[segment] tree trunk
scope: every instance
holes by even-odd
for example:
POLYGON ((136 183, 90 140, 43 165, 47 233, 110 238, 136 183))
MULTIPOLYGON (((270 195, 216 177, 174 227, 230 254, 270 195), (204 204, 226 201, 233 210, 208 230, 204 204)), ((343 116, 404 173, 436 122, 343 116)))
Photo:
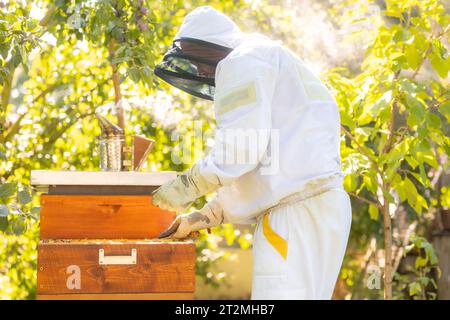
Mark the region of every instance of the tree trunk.
POLYGON ((384 227, 384 231, 385 253, 385 261, 384 284, 384 297, 387 301, 392 299, 392 281, 393 277, 392 272, 392 240, 391 231, 392 227, 390 214, 389 211, 389 201, 385 196, 384 201, 383 209, 384 227))
POLYGON ((10 67, 10 73, 8 77, 4 82, 2 88, 0 96, 0 143, 5 143, 5 137, 9 128, 9 124, 6 123, 7 115, 7 107, 9 103, 11 95, 12 86, 12 82, 14 77, 15 69, 10 67))
POLYGON ((4 110, 6 114, 6 109, 10 99, 12 87, 13 77, 14 79, 15 68, 10 68, 10 73, 4 83, 3 86, 1 94, 1 102, 0 100, 1 105, 0 105, 4 110))
MULTIPOLYGON (((118 122, 119 127, 121 127, 124 131, 125 133, 125 113, 123 108, 120 102, 122 98, 120 87, 120 77, 119 75, 117 66, 115 64, 111 64, 112 70, 112 78, 115 95, 116 111, 118 122)), ((109 44, 109 51, 111 59, 113 59, 115 54, 114 52, 115 42, 112 38, 109 44)))
MULTIPOLYGON (((392 222, 389 207, 389 200, 387 196, 383 194, 383 208, 384 230, 385 254, 384 290, 384 296, 385 300, 391 300, 392 298, 393 265, 392 252, 392 222)), ((389 125, 389 134, 383 152, 384 154, 388 154, 394 145, 395 135, 397 128, 398 100, 395 94, 392 102, 392 106, 389 125)), ((395 88, 395 84, 400 74, 401 70, 400 68, 394 75, 394 83, 393 81, 394 92, 396 92, 395 88)), ((389 182, 385 181, 383 185, 384 192, 389 192, 390 188, 389 182)), ((386 172, 387 168, 385 164, 383 172, 386 172)), ((384 178, 382 174, 380 178, 384 178)))

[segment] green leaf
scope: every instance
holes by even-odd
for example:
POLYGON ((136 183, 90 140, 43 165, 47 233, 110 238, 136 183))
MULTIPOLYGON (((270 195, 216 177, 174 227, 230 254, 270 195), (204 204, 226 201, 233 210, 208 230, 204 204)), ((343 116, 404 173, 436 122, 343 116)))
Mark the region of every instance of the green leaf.
POLYGON ((9 213, 9 209, 6 205, 2 204, 0 204, 0 217, 7 217, 9 213))
POLYGON ((0 231, 4 232, 4 230, 5 232, 8 226, 8 217, 6 217, 0 216, 0 231))
MULTIPOLYGON (((403 29, 401 29, 395 33, 393 37, 393 40, 396 42, 403 41, 407 39, 408 35, 408 34, 407 30, 403 29)), ((391 58, 392 60, 392 55, 391 58)))
POLYGON ((402 202, 406 201, 407 197, 406 198, 406 193, 404 185, 404 184, 403 180, 401 183, 396 185, 396 189, 399 197, 402 202))
POLYGON ((416 115, 411 113, 411 114, 408 115, 407 120, 407 125, 412 129, 413 129, 417 126, 422 122, 422 119, 417 116, 416 115))
POLYGON ((0 145, 0 159, 1 161, 5 161, 6 159, 6 151, 3 145, 0 145))
POLYGON ((443 115, 444 115, 448 122, 449 121, 450 123, 450 102, 446 102, 439 106, 439 112, 443 115))
POLYGON ((438 264, 439 260, 437 256, 434 251, 431 253, 430 260, 430 265, 434 265, 433 266, 438 264))
POLYGON ((415 126, 419 126, 424 121, 425 115, 425 108, 422 100, 418 98, 418 97, 411 94, 406 94, 405 105, 405 106, 409 112, 407 119, 407 123, 409 127, 414 128, 415 126))
POLYGON ((355 174, 351 173, 349 174, 347 174, 344 178, 344 188, 349 192, 356 190, 357 186, 357 180, 355 174))
POLYGON ((7 57, 9 52, 9 48, 8 46, 0 45, 0 56, 4 59, 6 60, 7 57))
POLYGON ((341 121, 342 125, 347 126, 350 130, 351 131, 355 130, 356 124, 355 126, 355 122, 350 115, 345 112, 341 112, 341 121))
POLYGON ((416 258, 415 264, 415 268, 418 269, 421 267, 423 267, 427 265, 428 261, 428 259, 426 258, 424 258, 420 256, 416 258))
POLYGON ((427 123, 429 127, 438 128, 436 129, 440 128, 441 124, 441 119, 437 115, 430 112, 428 112, 427 115, 427 123))
POLYGON ((402 18, 401 13, 400 14, 399 10, 389 9, 385 10, 387 11, 383 11, 380 13, 390 17, 402 18))
POLYGON ((428 131, 424 126, 420 126, 417 128, 418 136, 419 138, 423 139, 427 137, 428 135, 428 131))
POLYGON ((137 82, 139 82, 140 78, 140 74, 138 69, 134 67, 132 67, 128 69, 128 74, 132 81, 137 82))
POLYGON ((387 199, 389 203, 394 203, 396 202, 394 197, 393 196, 393 195, 384 189, 382 189, 383 196, 387 199))
POLYGON ((437 161, 435 156, 430 152, 422 155, 424 161, 431 166, 436 169, 438 169, 439 165, 437 161))
POLYGON ((420 179, 417 179, 425 186, 429 185, 427 184, 428 180, 425 170, 423 163, 422 165, 421 163, 419 167, 420 171, 420 179))
POLYGON ((413 38, 411 43, 421 52, 425 52, 430 44, 430 43, 426 36, 422 33, 416 33, 413 38))
POLYGON ((17 183, 6 183, 1 185, 0 186, 0 198, 7 198, 13 196, 16 191, 17 183))
POLYGON ((423 247, 425 250, 426 256, 429 261, 430 265, 435 265, 438 263, 438 259, 433 248, 432 244, 425 240, 423 246, 423 247))
POLYGON ((412 45, 408 45, 405 50, 405 54, 409 67, 414 70, 419 66, 421 59, 421 57, 417 49, 412 45))
POLYGON ((391 102, 392 98, 392 90, 389 90, 384 93, 370 109, 370 115, 373 117, 378 117, 381 111, 382 111, 389 107, 389 103, 391 102))
POLYGON ((404 181, 404 189, 408 203, 412 206, 414 207, 417 202, 417 194, 418 196, 417 190, 415 186, 409 178, 405 178, 404 181))
POLYGON ((425 287, 429 284, 430 280, 428 277, 421 277, 420 280, 421 285, 425 287))
POLYGON ((431 149, 431 145, 430 142, 426 139, 422 139, 424 140, 420 140, 418 144, 416 146, 416 151, 419 152, 427 152, 431 149))
POLYGON ((364 175, 363 178, 364 183, 367 189, 371 192, 375 194, 377 190, 377 185, 376 181, 374 177, 368 175, 364 175))
POLYGON ((21 57, 23 66, 24 65, 28 64, 27 63, 27 57, 26 53, 25 48, 24 46, 18 46, 21 57))
POLYGON ((420 294, 422 291, 422 289, 419 283, 415 282, 413 282, 409 284, 409 294, 410 296, 414 296, 420 294))
POLYGON ((431 65, 441 78, 446 78, 450 67, 450 62, 448 57, 446 60, 441 59, 437 54, 431 54, 430 57, 430 61, 431 65))
POLYGON ((17 235, 21 235, 26 231, 27 227, 26 222, 23 217, 17 217, 12 223, 12 229, 14 234, 17 235))
POLYGON ((426 104, 417 95, 411 94, 407 94, 406 97, 406 105, 408 109, 408 111, 414 114, 418 117, 420 118, 424 116, 425 114, 425 110, 426 104))
POLYGON ((370 204, 369 207, 369 213, 372 220, 378 220, 379 216, 379 212, 378 207, 372 204, 370 204))
POLYGON ((405 253, 408 253, 415 248, 414 244, 409 244, 411 245, 407 245, 405 248, 405 253))
POLYGON ((32 200, 32 198, 29 192, 25 190, 23 190, 18 193, 18 200, 20 204, 24 205, 30 203, 32 200))
POLYGON ((414 169, 419 165, 419 163, 415 158, 410 156, 406 156, 405 159, 410 166, 414 169))
POLYGON ((37 217, 40 215, 40 210, 41 208, 37 206, 35 206, 31 208, 30 212, 37 217))
MULTIPOLYGON (((427 292, 428 297, 429 295, 429 300, 436 300, 437 296, 437 294, 433 292, 427 292)), ((435 287, 436 290, 437 288, 437 286, 433 286, 435 287)), ((433 284, 433 281, 432 282, 433 284)))
POLYGON ((423 197, 418 194, 417 193, 416 200, 416 201, 414 205, 413 206, 414 210, 418 213, 422 213, 422 208, 427 209, 428 209, 428 205, 424 197, 423 197))

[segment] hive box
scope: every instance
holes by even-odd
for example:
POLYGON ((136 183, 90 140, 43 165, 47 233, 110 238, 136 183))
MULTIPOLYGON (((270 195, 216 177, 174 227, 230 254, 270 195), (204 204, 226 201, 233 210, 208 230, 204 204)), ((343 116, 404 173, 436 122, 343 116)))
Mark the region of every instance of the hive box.
POLYGON ((151 196, 141 195, 65 195, 41 195, 41 211, 40 234, 41 239, 103 239, 150 239, 157 238, 159 234, 167 228, 176 217, 176 213, 163 210, 151 205, 151 196))
POLYGON ((97 299, 100 294, 126 294, 124 298, 131 294, 151 294, 173 299, 180 298, 186 299, 192 297, 195 284, 195 249, 191 241, 164 242, 164 240, 134 241, 79 240, 70 240, 66 241, 41 241, 38 246, 38 293, 41 298, 52 298, 51 295, 80 294, 95 294, 97 299))
POLYGON ((160 185, 175 178, 176 174, 172 172, 87 172, 65 171, 31 171, 31 182, 41 193, 41 204, 40 241, 38 245, 38 299, 192 299, 195 283, 195 247, 192 241, 157 240, 157 236, 168 227, 175 218, 175 213, 159 209, 151 204, 151 192, 160 185))

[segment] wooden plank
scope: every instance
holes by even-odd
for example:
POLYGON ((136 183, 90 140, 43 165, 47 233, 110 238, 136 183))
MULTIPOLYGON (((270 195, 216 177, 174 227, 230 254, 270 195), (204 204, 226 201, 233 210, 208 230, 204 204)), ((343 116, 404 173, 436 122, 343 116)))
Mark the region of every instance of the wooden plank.
POLYGON ((139 294, 135 293, 131 293, 129 294, 72 294, 50 295, 37 295, 37 300, 194 300, 194 293, 143 293, 139 294))
POLYGON ((151 205, 151 196, 102 196, 66 195, 41 195, 40 239, 97 239, 101 238, 108 239, 119 239, 123 238, 132 239, 157 238, 161 232, 167 229, 175 218, 176 214, 151 205))
POLYGON ((183 242, 143 241, 134 243, 130 241, 113 243, 109 242, 84 242, 79 241, 74 243, 67 242, 47 243, 40 242, 38 246, 38 284, 37 291, 38 295, 58 294, 105 293, 193 293, 195 286, 195 245, 191 242, 183 242), (104 265, 99 264, 99 249, 104 249, 104 255, 108 257, 115 256, 131 256, 132 249, 136 249, 136 264, 104 265))
POLYGON ((148 186, 159 186, 176 178, 177 174, 178 173, 170 171, 152 172, 141 172, 125 171, 117 172, 95 171, 68 171, 46 170, 31 170, 31 185, 36 186, 42 185, 46 186, 53 185, 113 185, 148 186))
POLYGON ((157 186, 102 186, 70 185, 59 185, 55 186, 51 185, 44 193, 59 195, 150 195, 155 189, 156 191, 157 186))
POLYGON ((133 170, 134 170, 138 171, 143 165, 146 161, 147 157, 155 142, 153 139, 149 139, 143 136, 142 136, 137 135, 133 136, 133 170))

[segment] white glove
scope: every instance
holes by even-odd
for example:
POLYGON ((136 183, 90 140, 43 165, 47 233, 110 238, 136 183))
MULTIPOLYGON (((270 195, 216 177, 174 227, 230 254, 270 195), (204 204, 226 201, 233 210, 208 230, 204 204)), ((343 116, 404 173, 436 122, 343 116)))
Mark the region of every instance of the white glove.
POLYGON ((181 239, 185 238, 189 236, 194 232, 202 229, 209 228, 225 223, 225 218, 223 212, 223 210, 215 199, 208 203, 201 209, 192 213, 179 215, 172 224, 167 230, 160 234, 159 238, 164 238, 169 237, 174 238, 181 239))
POLYGON ((209 182, 201 175, 196 165, 195 165, 179 176, 174 180, 163 185, 154 191, 152 195, 152 203, 162 209, 174 211, 185 211, 191 204, 194 201, 201 196, 214 191, 221 186, 218 184, 214 184, 209 182))

